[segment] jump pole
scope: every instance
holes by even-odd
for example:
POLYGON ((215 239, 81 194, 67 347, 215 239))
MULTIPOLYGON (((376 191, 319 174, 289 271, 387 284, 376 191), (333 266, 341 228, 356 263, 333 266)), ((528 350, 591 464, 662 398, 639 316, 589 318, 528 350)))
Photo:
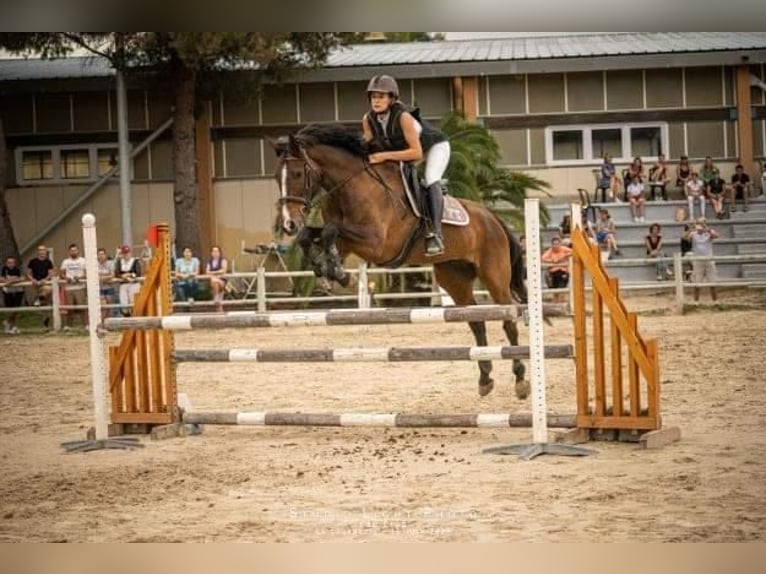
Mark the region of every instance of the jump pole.
POLYGON ((595 451, 581 447, 548 442, 548 431, 545 382, 545 355, 543 329, 543 313, 540 242, 539 199, 525 199, 525 233, 527 241, 526 262, 528 299, 530 367, 533 442, 488 448, 483 451, 489 454, 518 454, 521 459, 530 460, 542 454, 551 454, 569 456, 583 456, 591 454, 595 451))
POLYGON ((97 257, 96 219, 93 214, 88 213, 82 216, 83 236, 83 250, 86 263, 86 285, 87 293, 91 372, 95 425, 92 438, 83 440, 66 442, 61 445, 67 452, 84 452, 103 449, 124 449, 144 446, 134 437, 108 438, 109 400, 107 381, 104 341, 98 330, 101 320, 100 287, 97 257))

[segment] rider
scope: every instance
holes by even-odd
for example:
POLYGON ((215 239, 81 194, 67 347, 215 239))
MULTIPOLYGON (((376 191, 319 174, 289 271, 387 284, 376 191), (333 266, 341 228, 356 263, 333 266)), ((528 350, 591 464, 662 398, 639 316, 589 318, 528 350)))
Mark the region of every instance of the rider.
POLYGON ((369 156, 369 163, 375 164, 387 161, 418 162, 425 156, 425 182, 427 189, 427 203, 432 223, 432 231, 426 236, 426 256, 435 256, 444 252, 442 233, 443 194, 440 181, 449 163, 451 148, 445 135, 428 124, 417 119, 418 110, 407 107, 399 99, 399 90, 396 80, 388 75, 377 75, 370 80, 366 91, 371 108, 364 116, 362 122, 364 140, 373 152, 369 156))

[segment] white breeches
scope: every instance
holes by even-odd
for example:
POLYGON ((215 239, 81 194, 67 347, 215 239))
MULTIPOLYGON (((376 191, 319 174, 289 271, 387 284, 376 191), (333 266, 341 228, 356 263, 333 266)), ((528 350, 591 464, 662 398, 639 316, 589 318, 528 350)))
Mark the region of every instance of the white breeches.
POLYGON ((444 141, 435 144, 430 148, 425 158, 425 185, 429 186, 441 180, 449 162, 451 151, 450 142, 444 141))

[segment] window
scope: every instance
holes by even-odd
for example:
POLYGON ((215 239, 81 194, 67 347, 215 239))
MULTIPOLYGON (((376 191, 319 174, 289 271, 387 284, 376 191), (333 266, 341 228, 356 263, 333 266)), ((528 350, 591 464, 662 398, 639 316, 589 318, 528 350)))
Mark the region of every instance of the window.
POLYGON ((26 151, 21 154, 21 162, 17 162, 21 167, 21 171, 25 180, 49 180, 53 178, 53 160, 51 151, 26 151))
POLYGON ((60 166, 61 170, 60 177, 64 179, 87 179, 90 174, 90 162, 88 149, 82 150, 62 150, 60 153, 60 166))
POLYGON ((667 153, 668 145, 668 126, 664 123, 642 124, 621 124, 549 127, 545 129, 546 164, 599 164, 606 153, 611 154, 615 162, 622 163, 631 161, 633 157, 638 156, 645 160, 652 160, 662 153, 667 153))
POLYGON ((16 165, 16 179, 18 185, 28 185, 94 182, 104 175, 116 164, 117 145, 80 144, 76 145, 20 147, 15 149, 16 165))
POLYGON ((601 159, 607 152, 614 157, 622 157, 622 131, 618 128, 608 128, 604 129, 592 129, 591 134, 591 146, 592 148, 591 159, 601 159))
POLYGON ((580 160, 584 158, 583 151, 582 132, 577 130, 562 130, 553 132, 553 158, 555 161, 574 160, 580 160))

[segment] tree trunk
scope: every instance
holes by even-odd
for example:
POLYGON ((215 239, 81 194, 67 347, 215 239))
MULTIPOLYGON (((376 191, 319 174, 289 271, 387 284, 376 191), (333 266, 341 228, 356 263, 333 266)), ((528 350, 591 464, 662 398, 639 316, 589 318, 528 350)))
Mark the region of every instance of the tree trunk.
MULTIPOLYGON (((0 264, 4 264, 5 257, 12 255, 19 259, 18 246, 13 229, 9 211, 6 202, 5 198, 7 175, 7 152, 2 118, 0 118, 0 254, 2 261, 0 264)), ((18 265, 22 267, 20 260, 18 265)))
POLYGON ((194 115, 196 91, 196 72, 178 61, 172 73, 175 104, 173 131, 173 161, 175 177, 174 186, 175 238, 176 249, 179 256, 185 247, 190 247, 196 256, 201 256, 198 224, 199 220, 195 165, 195 128, 194 115))

